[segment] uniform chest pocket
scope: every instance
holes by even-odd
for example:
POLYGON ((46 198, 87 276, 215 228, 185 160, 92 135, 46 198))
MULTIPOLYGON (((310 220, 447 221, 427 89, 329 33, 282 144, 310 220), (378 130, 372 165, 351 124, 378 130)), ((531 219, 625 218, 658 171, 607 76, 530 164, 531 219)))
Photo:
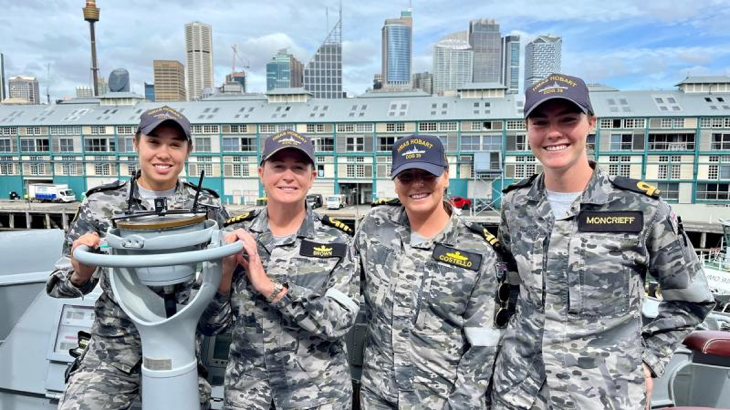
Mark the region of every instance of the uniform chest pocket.
POLYGON ((339 257, 323 258, 298 256, 293 258, 290 268, 287 274, 287 281, 305 288, 315 290, 320 290, 324 289, 330 276, 340 259, 339 257))
POLYGON ((570 267, 568 271, 569 291, 569 313, 587 318, 608 317, 615 317, 625 314, 629 309, 631 301, 630 288, 631 277, 635 271, 637 250, 639 241, 637 234, 617 233, 577 233, 571 241, 570 267))
POLYGON ((463 325, 463 316, 468 305, 469 299, 475 285, 477 272, 470 269, 461 268, 456 266, 434 261, 428 261, 424 267, 424 278, 419 297, 418 312, 416 319, 416 327, 423 330, 444 331, 444 326, 459 328, 463 325))

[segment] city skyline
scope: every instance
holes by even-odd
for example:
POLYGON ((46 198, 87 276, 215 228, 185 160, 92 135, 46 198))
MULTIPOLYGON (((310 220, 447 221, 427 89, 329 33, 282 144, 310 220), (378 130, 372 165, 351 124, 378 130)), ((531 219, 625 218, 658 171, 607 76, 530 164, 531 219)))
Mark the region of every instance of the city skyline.
MULTIPOLYGON (((644 2, 623 0, 609 4, 591 1, 568 5, 563 3, 519 1, 508 4, 468 1, 456 7, 443 1, 413 1, 413 72, 431 71, 433 45, 447 33, 468 29, 469 20, 494 18, 500 25, 502 35, 519 34, 522 47, 540 35, 551 34, 563 37, 563 72, 584 77, 589 82, 599 82, 623 89, 670 89, 687 75, 722 75, 730 65, 730 35, 724 32, 724 22, 730 15, 730 0, 711 0, 701 9, 690 1, 644 2)), ((273 5, 263 3, 255 8, 229 4, 223 9, 188 1, 184 6, 167 7, 168 3, 149 4, 134 0, 123 4, 102 0, 96 4, 101 10, 101 19, 97 25, 97 44, 101 77, 107 77, 114 68, 127 68, 131 74, 133 92, 144 94, 143 83, 152 81, 152 59, 174 59, 185 62, 184 25, 198 19, 211 25, 215 31, 213 51, 216 86, 230 72, 233 44, 237 44, 246 64, 249 92, 265 91, 265 64, 278 49, 288 47, 300 61, 308 62, 337 19, 337 2, 315 1, 302 9, 298 3, 284 1, 273 5), (329 7, 329 28, 326 23, 325 7, 329 7), (162 13, 167 15, 163 22, 154 18, 162 13), (247 24, 240 24, 243 15, 247 24)), ((52 100, 73 95, 77 87, 91 85, 88 28, 81 15, 82 0, 43 3, 46 15, 38 15, 39 6, 33 1, 18 3, 0 0, 0 6, 8 12, 0 20, 1 51, 5 56, 6 76, 30 75, 38 78, 44 91, 49 84, 52 100), (51 82, 47 81, 46 64, 51 64, 51 82)), ((407 2, 398 3, 374 1, 366 4, 343 1, 343 89, 351 95, 363 93, 372 83, 373 74, 380 71, 381 28, 384 21, 407 7, 407 2)))

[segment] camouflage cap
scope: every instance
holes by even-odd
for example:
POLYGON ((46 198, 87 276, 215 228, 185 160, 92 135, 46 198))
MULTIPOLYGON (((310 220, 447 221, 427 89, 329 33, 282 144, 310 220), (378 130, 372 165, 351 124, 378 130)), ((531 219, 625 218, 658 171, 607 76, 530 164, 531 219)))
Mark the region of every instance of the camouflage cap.
POLYGON ((291 130, 286 130, 267 137, 264 143, 264 147, 261 159, 262 163, 278 152, 287 149, 296 149, 304 153, 313 165, 315 163, 314 150, 311 140, 306 136, 291 130))
POLYGON ((526 119, 532 111, 544 102, 555 99, 564 99, 571 102, 580 108, 583 113, 594 113, 590 100, 589 91, 584 81, 580 78, 556 73, 549 76, 530 87, 526 89, 524 113, 526 119))
POLYGON ((392 168, 391 177, 394 178, 400 173, 406 170, 415 168, 424 170, 436 176, 440 176, 448 165, 441 140, 435 136, 414 134, 414 135, 397 140, 392 149, 392 168))
POLYGON ((168 106, 161 106, 163 107, 154 108, 146 111, 141 114, 138 130, 142 133, 148 135, 161 124, 167 121, 171 121, 178 126, 184 133, 188 141, 192 141, 191 136, 191 129, 189 120, 179 112, 168 106))

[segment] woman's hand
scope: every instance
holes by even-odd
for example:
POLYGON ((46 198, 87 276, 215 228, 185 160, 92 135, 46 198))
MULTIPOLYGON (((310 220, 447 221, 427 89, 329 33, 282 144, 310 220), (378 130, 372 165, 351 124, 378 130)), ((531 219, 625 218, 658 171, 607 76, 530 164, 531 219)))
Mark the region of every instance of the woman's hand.
POLYGON ((73 285, 78 287, 84 285, 94 273, 97 267, 83 264, 75 260, 73 256, 73 253, 78 246, 85 245, 91 249, 95 249, 99 247, 101 240, 97 233, 93 232, 94 233, 87 233, 81 236, 73 242, 71 252, 71 262, 74 271, 70 278, 70 280, 73 285))
MULTIPOLYGON (((232 284, 232 277, 237 265, 242 264, 244 260, 243 256, 243 252, 239 252, 239 253, 229 256, 223 259, 222 268, 222 276, 218 291, 221 295, 227 295, 230 291, 232 284)), ((233 243, 240 240, 245 242, 242 235, 243 229, 237 229, 224 235, 224 240, 226 244, 233 243)))

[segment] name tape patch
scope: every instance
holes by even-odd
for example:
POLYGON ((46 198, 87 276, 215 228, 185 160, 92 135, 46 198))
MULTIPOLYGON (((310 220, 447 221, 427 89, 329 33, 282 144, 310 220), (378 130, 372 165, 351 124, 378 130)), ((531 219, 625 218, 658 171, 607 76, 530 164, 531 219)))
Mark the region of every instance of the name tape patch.
POLYGON ((336 257, 341 258, 346 255, 347 245, 340 243, 323 244, 306 240, 302 240, 300 247, 300 255, 304 256, 322 258, 332 258, 336 257))
POLYGON ((482 256, 478 254, 470 252, 462 251, 439 244, 437 244, 432 255, 435 260, 462 268, 478 271, 481 265, 482 260, 482 256))
POLYGON ((582 211, 579 215, 579 222, 578 227, 580 232, 624 232, 637 233, 642 231, 643 227, 643 213, 639 211, 582 211))

